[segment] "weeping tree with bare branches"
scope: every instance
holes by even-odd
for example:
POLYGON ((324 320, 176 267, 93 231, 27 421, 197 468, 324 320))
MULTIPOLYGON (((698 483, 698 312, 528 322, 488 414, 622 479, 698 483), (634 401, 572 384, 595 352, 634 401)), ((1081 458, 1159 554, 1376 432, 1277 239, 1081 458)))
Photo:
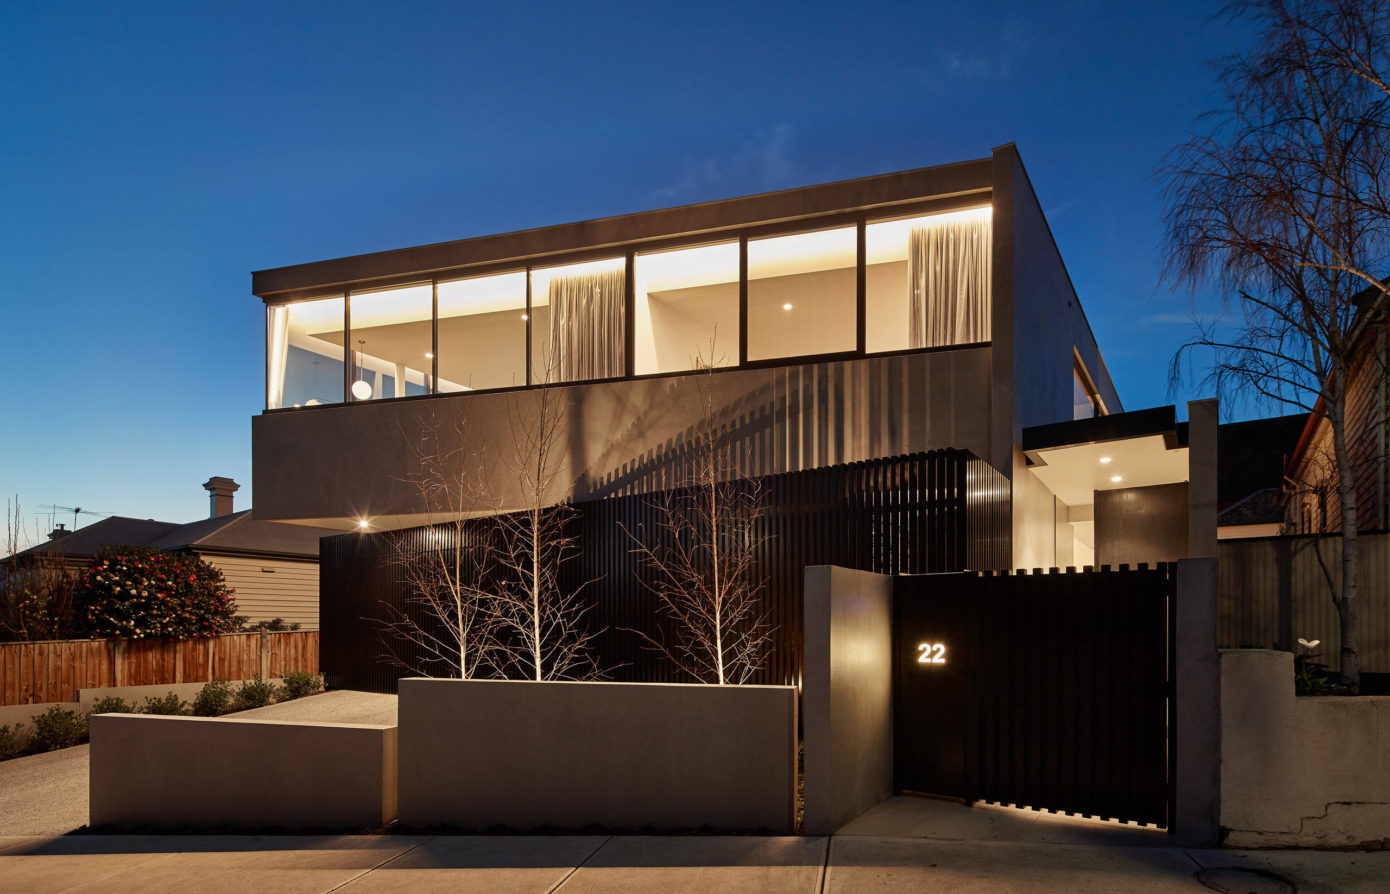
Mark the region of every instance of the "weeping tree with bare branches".
POLYGON ((427 521, 417 534, 396 536, 394 561, 409 592, 404 606, 383 605, 384 617, 378 622, 385 633, 386 659, 410 671, 426 676, 468 679, 496 673, 500 649, 498 634, 502 625, 501 604, 488 575, 496 558, 495 523, 490 517, 497 511, 482 483, 483 455, 461 417, 448 426, 433 416, 420 420, 422 436, 411 444, 415 461, 407 480, 414 486, 427 521))
POLYGON ((1238 323, 1204 325, 1174 358, 1170 376, 1176 384, 1186 357, 1198 350, 1214 355, 1210 379, 1221 392, 1245 394, 1323 415, 1331 431, 1342 544, 1340 582, 1327 578, 1341 619, 1341 677, 1349 686, 1359 686, 1357 503, 1347 432, 1348 383, 1366 327, 1383 325, 1390 232, 1390 94, 1383 74, 1390 70, 1390 18, 1384 5, 1366 0, 1258 0, 1231 5, 1227 13, 1254 26, 1253 47, 1220 67, 1225 107, 1204 119, 1207 130, 1174 150, 1163 170, 1168 257, 1164 276, 1170 283, 1191 286, 1213 283, 1238 313, 1238 323))
POLYGON ((742 470, 729 440, 730 431, 719 426, 711 377, 715 366, 712 342, 708 361, 702 353, 695 365, 704 372, 698 393, 703 419, 674 490, 653 505, 657 516, 655 530, 623 528, 651 577, 645 584, 675 628, 674 637, 632 630, 685 674, 701 682, 721 685, 746 683, 763 667, 771 648, 773 631, 763 596, 765 580, 757 574, 756 554, 765 539, 761 522, 765 514, 764 493, 759 481, 738 478, 742 470))

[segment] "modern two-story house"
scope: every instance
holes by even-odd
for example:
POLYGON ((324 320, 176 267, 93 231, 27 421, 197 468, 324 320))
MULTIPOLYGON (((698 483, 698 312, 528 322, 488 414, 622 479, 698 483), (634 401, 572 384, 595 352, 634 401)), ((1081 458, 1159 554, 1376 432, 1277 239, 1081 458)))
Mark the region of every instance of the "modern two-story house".
POLYGON ((971 161, 764 194, 266 270, 253 274, 253 291, 266 304, 266 411, 253 419, 257 518, 371 531, 413 527, 429 519, 411 479, 424 433, 465 427, 483 442, 483 463, 504 454, 513 418, 546 393, 565 413, 564 480, 576 482, 553 498, 587 500, 657 489, 666 463, 700 421, 697 393, 708 388, 722 426, 737 432, 748 456, 741 473, 756 476, 948 448, 968 450, 1010 481, 1009 548, 1013 567, 1084 566, 1105 557, 1107 532, 1095 523, 1097 492, 1124 491, 1132 504, 1150 487, 1187 481, 1187 433, 1168 412, 1081 430, 1048 429, 1028 452, 1025 430, 1123 412, 1121 402, 1014 145, 971 161))

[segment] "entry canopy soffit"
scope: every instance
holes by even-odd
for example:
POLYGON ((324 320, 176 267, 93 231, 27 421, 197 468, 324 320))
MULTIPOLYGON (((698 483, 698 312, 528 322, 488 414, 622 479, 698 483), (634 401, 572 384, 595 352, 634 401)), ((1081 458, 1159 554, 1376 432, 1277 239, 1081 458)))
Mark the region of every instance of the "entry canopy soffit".
POLYGON ((1094 501, 1094 492, 1186 482, 1189 478, 1187 424, 1176 422, 1175 408, 1170 406, 1028 428, 1023 431, 1022 446, 1032 472, 1067 506, 1087 505, 1094 501))

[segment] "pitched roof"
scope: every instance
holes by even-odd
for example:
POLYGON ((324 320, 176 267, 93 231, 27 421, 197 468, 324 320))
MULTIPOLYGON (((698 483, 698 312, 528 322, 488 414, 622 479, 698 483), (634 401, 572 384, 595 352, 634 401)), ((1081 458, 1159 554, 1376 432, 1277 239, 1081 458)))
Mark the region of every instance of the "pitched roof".
POLYGON ((200 552, 257 553, 317 558, 319 551, 319 538, 339 531, 285 523, 257 520, 252 517, 252 509, 201 520, 176 527, 149 544, 160 549, 190 549, 200 552))
POLYGON ((27 549, 18 554, 51 553, 80 558, 90 557, 103 547, 116 544, 139 546, 148 545, 171 530, 179 527, 176 523, 145 519, 112 516, 76 530, 61 537, 27 549))
POLYGON ((18 554, 50 553, 85 560, 106 546, 145 546, 164 550, 187 549, 202 553, 271 555, 317 559, 319 550, 319 538, 339 531, 275 522, 255 520, 250 509, 185 524, 115 516, 99 521, 54 540, 33 547, 18 554))

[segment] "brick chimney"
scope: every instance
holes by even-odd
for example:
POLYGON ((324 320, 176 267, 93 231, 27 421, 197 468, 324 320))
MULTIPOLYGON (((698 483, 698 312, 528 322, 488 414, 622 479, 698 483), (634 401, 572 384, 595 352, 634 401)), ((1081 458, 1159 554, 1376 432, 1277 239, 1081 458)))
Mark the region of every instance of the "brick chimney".
POLYGON ((239 489, 239 485, 232 479, 220 476, 211 478, 202 485, 210 493, 210 519, 233 513, 233 493, 239 489))
POLYGON ((65 525, 60 523, 48 536, 50 542, 55 541, 71 532, 65 528, 65 525))

